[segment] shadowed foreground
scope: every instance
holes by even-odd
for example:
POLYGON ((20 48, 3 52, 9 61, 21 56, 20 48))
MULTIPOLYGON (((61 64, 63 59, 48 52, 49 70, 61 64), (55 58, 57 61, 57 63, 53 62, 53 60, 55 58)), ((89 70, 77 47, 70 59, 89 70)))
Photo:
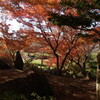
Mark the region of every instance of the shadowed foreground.
POLYGON ((56 76, 41 72, 40 70, 35 70, 33 69, 25 71, 15 70, 10 69, 6 70, 0 70, 0 96, 1 96, 3 92, 8 91, 13 91, 24 94, 28 97, 29 97, 29 100, 31 100, 30 95, 33 91, 37 93, 41 96, 53 96, 57 99, 55 100, 95 100, 96 98, 95 85, 95 81, 87 80, 81 80, 70 78, 60 77, 56 76))

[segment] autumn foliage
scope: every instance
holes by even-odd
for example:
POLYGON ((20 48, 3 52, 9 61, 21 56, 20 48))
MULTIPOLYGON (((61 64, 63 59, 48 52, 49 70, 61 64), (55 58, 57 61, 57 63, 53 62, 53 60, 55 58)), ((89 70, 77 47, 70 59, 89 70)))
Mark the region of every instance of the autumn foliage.
POLYGON ((7 19, 16 19, 19 23, 23 24, 23 28, 21 28, 15 32, 9 32, 10 23, 9 25, 7 25, 5 20, 2 20, 2 22, 0 22, 0 32, 2 33, 2 37, 0 38, 2 42, 0 45, 0 48, 2 48, 2 51, 7 50, 12 57, 13 61, 15 59, 14 57, 14 53, 22 50, 24 51, 33 53, 38 52, 44 52, 51 56, 49 60, 49 61, 46 62, 48 66, 53 66, 57 68, 58 72, 58 74, 61 74, 61 72, 64 68, 65 64, 70 61, 81 63, 78 60, 82 61, 84 59, 79 57, 84 56, 85 56, 85 53, 90 53, 90 51, 92 51, 95 44, 96 43, 90 42, 95 40, 99 35, 100 27, 91 29, 87 29, 88 25, 89 27, 91 23, 91 18, 84 14, 86 10, 84 9, 79 9, 86 4, 85 8, 90 9, 86 6, 90 6, 91 10, 94 6, 92 2, 92 0, 64 0, 45 0, 47 1, 39 0, 0 0, 0 5, 3 11, 7 12, 4 14, 11 16, 7 19), (85 38, 84 33, 88 33, 86 37, 85 38), (66 4, 70 4, 67 7, 66 4), (15 33, 17 35, 14 37, 15 33), (71 5, 74 4, 76 5, 71 5))

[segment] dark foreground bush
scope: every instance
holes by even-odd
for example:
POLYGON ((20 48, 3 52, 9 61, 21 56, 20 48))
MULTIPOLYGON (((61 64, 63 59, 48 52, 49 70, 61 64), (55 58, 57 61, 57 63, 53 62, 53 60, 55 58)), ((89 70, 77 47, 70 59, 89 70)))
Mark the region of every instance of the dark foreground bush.
POLYGON ((53 97, 51 96, 46 97, 48 96, 41 96, 34 92, 32 92, 32 95, 31 93, 29 99, 26 95, 25 97, 25 94, 16 93, 12 91, 7 91, 3 93, 2 97, 0 97, 0 100, 57 100, 53 97), (30 98, 31 98, 32 99, 30 99, 30 98))

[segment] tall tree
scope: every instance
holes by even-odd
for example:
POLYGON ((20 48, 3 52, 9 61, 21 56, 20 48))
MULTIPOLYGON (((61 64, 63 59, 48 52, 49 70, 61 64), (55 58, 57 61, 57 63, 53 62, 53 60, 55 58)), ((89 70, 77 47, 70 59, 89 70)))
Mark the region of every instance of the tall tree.
MULTIPOLYGON (((90 59, 90 56, 93 50, 95 49, 96 45, 95 43, 91 42, 91 40, 86 41, 86 40, 81 39, 80 42, 80 47, 79 45, 77 49, 76 47, 69 57, 69 59, 70 61, 75 63, 75 64, 79 66, 79 70, 81 70, 78 72, 82 72, 84 78, 85 77, 86 77, 88 73, 87 70, 88 68, 89 70, 89 65, 87 65, 90 59)), ((76 73, 78 73, 77 71, 76 73)))

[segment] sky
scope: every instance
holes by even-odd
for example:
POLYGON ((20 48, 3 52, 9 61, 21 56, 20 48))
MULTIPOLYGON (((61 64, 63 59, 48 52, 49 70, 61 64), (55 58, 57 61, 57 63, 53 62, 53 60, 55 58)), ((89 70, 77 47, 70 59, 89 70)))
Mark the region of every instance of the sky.
MULTIPOLYGON (((6 12, 2 12, 2 10, 0 7, 0 23, 5 22, 6 22, 7 25, 9 25, 9 33, 16 32, 21 28, 25 28, 26 27, 22 25, 24 24, 18 22, 17 20, 12 18, 11 15, 7 14, 10 13, 5 11, 6 12)), ((34 26, 34 30, 37 32, 41 32, 40 31, 36 26, 34 26)), ((100 21, 96 22, 97 26, 95 27, 100 27, 100 21)), ((37 23, 35 22, 34 22, 31 24, 35 25, 37 23)), ((41 25, 45 25, 44 21, 42 24, 41 22, 41 25)), ((24 19, 28 21, 30 20, 28 19, 24 19)), ((93 28, 92 24, 91 27, 88 28, 93 28)), ((99 13, 100 15, 100 12, 99 13)))

